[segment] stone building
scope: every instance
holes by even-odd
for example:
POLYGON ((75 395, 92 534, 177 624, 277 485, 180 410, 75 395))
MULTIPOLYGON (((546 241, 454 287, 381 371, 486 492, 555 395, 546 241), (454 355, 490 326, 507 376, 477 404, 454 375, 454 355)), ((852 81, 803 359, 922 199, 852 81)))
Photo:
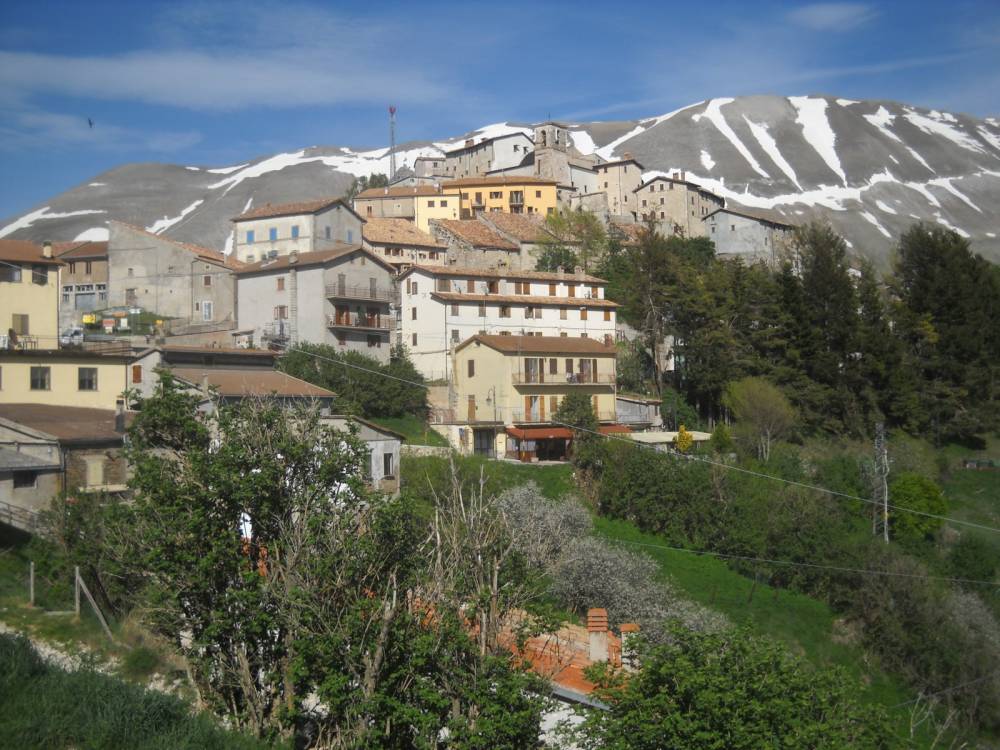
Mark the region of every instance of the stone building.
POLYGON ((714 242, 717 256, 721 258, 737 258, 747 263, 762 262, 777 266, 789 255, 795 229, 794 225, 770 213, 731 208, 720 208, 703 218, 707 236, 714 242))
POLYGON ((443 178, 456 179, 474 177, 484 177, 490 172, 518 166, 526 155, 533 150, 534 144, 531 138, 523 132, 516 132, 490 138, 467 139, 461 147, 448 151, 445 155, 443 178))
POLYGON ((354 210, 365 220, 372 218, 399 218, 415 220, 417 215, 416 198, 421 197, 437 198, 441 191, 436 185, 417 185, 413 186, 395 186, 370 188, 359 193, 353 200, 354 210))
POLYGON ((235 283, 233 275, 243 264, 214 250, 170 239, 122 222, 110 221, 108 248, 108 307, 139 308, 170 320, 168 326, 178 333, 193 326, 211 327, 235 322, 235 283))
POLYGON ((360 244, 363 220, 346 202, 339 198, 325 198, 316 200, 273 205, 269 204, 251 209, 233 219, 233 257, 242 262, 252 263, 295 252, 301 254, 327 250, 339 243, 360 244))
POLYGON ((103 309, 108 306, 108 241, 84 241, 78 242, 57 243, 53 246, 54 256, 64 262, 60 281, 61 287, 61 296, 59 321, 60 329, 64 330, 73 325, 79 325, 84 314, 103 309))
POLYGON ((595 166, 597 182, 596 190, 605 193, 608 210, 611 217, 625 217, 634 219, 636 214, 635 197, 634 193, 642 181, 643 166, 629 155, 625 154, 622 160, 601 163, 595 166))
POLYGON ((533 259, 522 256, 521 246, 498 232, 487 223, 476 219, 440 220, 430 222, 431 233, 436 240, 447 247, 446 264, 486 269, 521 268, 523 264, 529 263, 533 266, 533 259))
POLYGON ((421 263, 438 265, 442 262, 447 251, 447 246, 429 234, 420 230, 415 223, 406 219, 386 218, 368 218, 363 228, 363 241, 364 247, 391 264, 398 272, 414 264, 421 263))
POLYGON ((670 177, 658 176, 643 183, 635 189, 633 215, 637 221, 642 222, 652 219, 665 236, 677 234, 687 237, 700 237, 708 234, 703 218, 725 205, 725 200, 697 184, 686 180, 684 171, 670 177))
POLYGON ((357 245, 340 245, 324 251, 282 256, 246 266, 237 274, 239 337, 245 345, 281 348, 303 342, 330 344, 341 351, 356 350, 384 362, 389 360, 392 324, 391 305, 394 298, 394 267, 383 259, 357 245))

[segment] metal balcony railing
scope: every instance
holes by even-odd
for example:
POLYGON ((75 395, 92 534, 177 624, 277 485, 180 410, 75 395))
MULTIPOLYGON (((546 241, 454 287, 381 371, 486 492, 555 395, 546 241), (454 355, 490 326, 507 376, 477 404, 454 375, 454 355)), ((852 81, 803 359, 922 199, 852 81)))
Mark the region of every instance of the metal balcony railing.
POLYGON ((378 288, 371 288, 370 286, 333 283, 326 285, 325 289, 327 298, 334 298, 368 300, 372 300, 386 302, 392 302, 395 297, 395 293, 392 289, 378 288))
POLYGON ((515 385, 563 386, 582 385, 614 385, 616 381, 615 375, 611 373, 563 373, 559 374, 541 373, 533 373, 527 374, 518 372, 513 374, 512 378, 515 385))
POLYGON ((390 330, 390 325, 391 319, 389 315, 371 315, 351 313, 327 314, 327 327, 332 328, 353 328, 386 331, 390 330))
POLYGON ((285 339, 291 337, 291 328, 290 321, 286 320, 277 320, 263 326, 263 337, 270 339, 285 339))
MULTIPOLYGON (((526 410, 516 408, 511 410, 511 422, 516 423, 531 423, 548 424, 554 422, 553 415, 546 409, 544 414, 538 409, 526 410)), ((616 413, 613 411, 597 411, 598 422, 613 422, 617 421, 616 413)))

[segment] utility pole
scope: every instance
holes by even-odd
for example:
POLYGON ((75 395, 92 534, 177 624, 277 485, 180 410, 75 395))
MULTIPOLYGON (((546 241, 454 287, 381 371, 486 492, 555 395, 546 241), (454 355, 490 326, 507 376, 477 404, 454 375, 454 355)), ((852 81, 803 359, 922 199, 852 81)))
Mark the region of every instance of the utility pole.
POLYGON ((880 422, 875 425, 873 476, 873 506, 872 529, 873 537, 881 533, 885 542, 889 542, 888 488, 887 477, 889 473, 888 451, 884 423, 880 422))
POLYGON ((390 184, 393 180, 395 175, 396 169, 395 138, 395 123, 396 105, 390 105, 388 109, 389 113, 390 152, 389 178, 390 184))

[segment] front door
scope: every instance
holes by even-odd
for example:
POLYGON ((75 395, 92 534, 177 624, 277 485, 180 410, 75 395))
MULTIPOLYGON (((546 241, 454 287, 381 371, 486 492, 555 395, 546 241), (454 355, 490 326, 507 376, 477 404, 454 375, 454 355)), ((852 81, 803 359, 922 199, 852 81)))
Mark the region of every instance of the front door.
POLYGON ((474 431, 474 453, 492 458, 494 456, 494 450, 495 440, 493 430, 486 430, 478 429, 474 431))

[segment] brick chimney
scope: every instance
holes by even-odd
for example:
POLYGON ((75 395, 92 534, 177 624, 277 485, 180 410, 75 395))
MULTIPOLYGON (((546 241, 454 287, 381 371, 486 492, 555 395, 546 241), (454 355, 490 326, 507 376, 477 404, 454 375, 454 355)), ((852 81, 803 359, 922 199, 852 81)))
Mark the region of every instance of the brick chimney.
POLYGON ((636 640, 640 631, 639 625, 635 623, 624 623, 620 626, 621 642, 621 651, 622 665, 627 669, 634 669, 637 661, 634 652, 636 640))
POLYGON ((607 610, 602 608, 590 608, 587 613, 587 627, 589 635, 589 658, 591 662, 608 661, 608 619, 607 610))

